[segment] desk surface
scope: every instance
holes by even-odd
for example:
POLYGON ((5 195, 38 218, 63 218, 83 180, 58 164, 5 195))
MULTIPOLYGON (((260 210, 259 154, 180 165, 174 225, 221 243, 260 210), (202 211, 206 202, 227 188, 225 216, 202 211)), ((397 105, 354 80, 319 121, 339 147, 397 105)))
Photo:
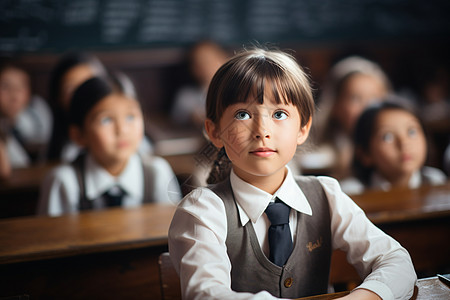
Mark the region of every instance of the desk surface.
POLYGON ((146 204, 139 208, 128 209, 116 208, 103 211, 86 212, 76 215, 67 215, 60 217, 38 217, 16 218, 0 220, 0 264, 36 260, 82 254, 163 245, 167 245, 167 234, 171 219, 175 211, 175 206, 160 204, 146 204))
POLYGON ((30 188, 38 188, 45 175, 54 167, 58 164, 54 162, 54 163, 37 164, 26 168, 19 168, 13 169, 10 177, 4 180, 0 181, 0 193, 2 192, 14 190, 20 190, 30 188))
MULTIPOLYGON (((415 288, 413 296, 410 300, 419 300, 442 299, 450 299, 450 286, 448 286, 439 280, 437 276, 436 277, 424 278, 418 280, 415 288)), ((297 300, 329 300, 338 298, 346 295, 350 292, 339 292, 330 294, 320 295, 309 297, 300 298, 297 300)))
POLYGON ((438 186, 423 186, 417 189, 393 189, 388 192, 382 191, 368 191, 363 194, 351 196, 352 199, 365 211, 367 215, 375 224, 408 221, 440 217, 446 217, 450 216, 450 180, 446 184, 438 186))

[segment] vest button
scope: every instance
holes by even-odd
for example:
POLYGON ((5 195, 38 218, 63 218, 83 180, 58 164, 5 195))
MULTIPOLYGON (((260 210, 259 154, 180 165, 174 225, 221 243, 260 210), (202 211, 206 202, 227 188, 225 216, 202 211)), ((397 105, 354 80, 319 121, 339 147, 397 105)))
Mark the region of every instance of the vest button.
POLYGON ((286 288, 290 288, 292 286, 293 282, 293 278, 290 277, 286 279, 285 278, 284 285, 286 288))

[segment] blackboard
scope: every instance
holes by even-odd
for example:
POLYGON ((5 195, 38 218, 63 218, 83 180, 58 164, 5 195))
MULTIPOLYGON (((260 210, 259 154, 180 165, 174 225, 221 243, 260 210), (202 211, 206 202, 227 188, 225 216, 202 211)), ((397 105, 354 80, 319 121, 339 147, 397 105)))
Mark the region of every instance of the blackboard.
POLYGON ((58 52, 70 49, 87 49, 94 50, 178 46, 188 44, 201 39, 211 39, 226 45, 251 43, 256 41, 262 43, 305 43, 370 40, 381 39, 385 40, 427 38, 448 38, 450 34, 450 1, 445 0, 247 0, 71 0, 0 0, 0 52, 58 52))

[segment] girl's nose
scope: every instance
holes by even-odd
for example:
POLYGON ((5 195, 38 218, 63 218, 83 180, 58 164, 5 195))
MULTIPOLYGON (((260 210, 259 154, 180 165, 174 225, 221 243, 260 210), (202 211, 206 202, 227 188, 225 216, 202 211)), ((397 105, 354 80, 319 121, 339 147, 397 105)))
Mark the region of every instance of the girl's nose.
POLYGON ((255 123, 256 128, 254 134, 256 139, 266 138, 270 138, 271 136, 271 135, 268 129, 268 124, 265 123, 264 116, 260 116, 255 122, 256 124, 255 123))
POLYGON ((126 122, 122 120, 118 120, 116 123, 116 133, 118 134, 122 134, 126 132, 127 130, 127 126, 126 122))
POLYGON ((409 139, 407 136, 400 136, 397 141, 397 146, 398 144, 399 149, 403 150, 403 149, 408 147, 409 145, 410 140, 409 139))
POLYGON ((257 139, 264 138, 270 138, 270 135, 268 131, 264 129, 262 132, 257 132, 255 136, 257 139))

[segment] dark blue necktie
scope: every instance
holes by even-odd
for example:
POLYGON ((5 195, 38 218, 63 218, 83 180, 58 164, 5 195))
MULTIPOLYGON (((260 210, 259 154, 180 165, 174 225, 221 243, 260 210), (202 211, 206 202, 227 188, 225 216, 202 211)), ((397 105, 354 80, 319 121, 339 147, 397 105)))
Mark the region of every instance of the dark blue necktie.
POLYGON ((103 196, 105 200, 105 206, 110 207, 116 206, 120 206, 122 204, 122 200, 125 194, 125 192, 119 187, 113 187, 113 188, 107 191, 103 194, 103 196))
POLYGON ((293 245, 289 223, 289 219, 290 207, 278 199, 274 203, 270 203, 266 209, 265 212, 271 223, 268 232, 268 236, 270 252, 269 259, 275 264, 282 267, 288 259, 293 249, 293 245))

